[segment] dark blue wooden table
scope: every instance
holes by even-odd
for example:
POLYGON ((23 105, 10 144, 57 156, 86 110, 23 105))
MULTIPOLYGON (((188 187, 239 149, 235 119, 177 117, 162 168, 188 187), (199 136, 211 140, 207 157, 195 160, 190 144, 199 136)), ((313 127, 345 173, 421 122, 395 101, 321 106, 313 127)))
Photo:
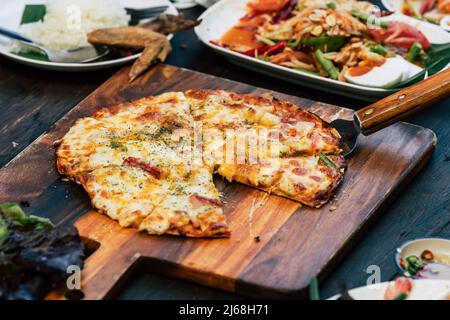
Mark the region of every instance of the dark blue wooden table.
MULTIPOLYGON (((404 241, 421 237, 435 237, 450 238, 450 98, 423 112, 412 117, 408 121, 433 130, 438 138, 437 147, 431 160, 422 171, 399 195, 378 221, 321 285, 322 296, 326 297, 338 292, 341 284, 345 283, 350 287, 364 285, 371 274, 366 272, 373 266, 378 266, 381 271, 381 280, 388 280, 396 277, 396 271, 393 261, 393 253, 395 248, 404 241)), ((45 71, 29 68, 0 58, 0 100, 1 104, 0 141, 0 167, 3 166, 74 106, 117 70, 83 73, 64 73, 45 71)), ((178 33, 172 41, 174 49, 166 63, 285 93, 356 109, 366 105, 367 103, 300 86, 242 69, 230 63, 224 58, 214 53, 198 41, 192 30, 178 33)), ((119 294, 117 298, 126 299, 216 299, 241 298, 234 295, 182 281, 151 274, 139 273, 119 294)), ((188 18, 195 18, 204 10, 199 7, 183 11, 188 18)), ((52 217, 57 221, 58 217, 52 217)))

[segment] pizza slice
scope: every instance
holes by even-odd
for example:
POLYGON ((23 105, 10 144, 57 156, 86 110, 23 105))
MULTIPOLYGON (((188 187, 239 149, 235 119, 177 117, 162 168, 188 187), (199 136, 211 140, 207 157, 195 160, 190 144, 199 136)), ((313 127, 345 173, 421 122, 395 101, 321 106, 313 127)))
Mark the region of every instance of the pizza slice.
POLYGON ((291 199, 312 207, 319 207, 328 202, 336 188, 342 179, 345 168, 345 161, 343 157, 338 155, 330 155, 321 154, 317 155, 295 157, 267 159, 263 162, 256 164, 225 164, 219 165, 217 172, 229 181, 236 181, 281 196, 291 199))
POLYGON ((147 218, 143 220, 138 229, 153 234, 161 234, 165 233, 193 237, 226 237, 230 235, 225 216, 223 212, 223 205, 220 199, 220 194, 215 187, 212 178, 212 174, 208 167, 203 166, 195 169, 183 179, 176 180, 172 180, 168 188, 170 191, 147 218))

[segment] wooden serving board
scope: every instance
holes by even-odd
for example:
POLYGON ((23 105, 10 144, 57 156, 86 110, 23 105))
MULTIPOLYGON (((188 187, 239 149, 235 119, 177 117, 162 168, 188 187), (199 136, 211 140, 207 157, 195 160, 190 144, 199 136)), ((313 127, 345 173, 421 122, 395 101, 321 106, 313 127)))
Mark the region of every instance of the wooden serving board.
MULTIPOLYGON (((76 119, 90 115, 99 108, 159 93, 196 88, 226 89, 241 93, 261 94, 269 91, 243 84, 167 65, 159 65, 132 84, 128 83, 128 67, 121 70, 73 109, 0 171, 0 201, 29 201, 31 206, 27 211, 38 215, 62 217, 58 223, 74 222, 89 246, 98 248, 87 260, 82 275, 82 289, 86 299, 100 299, 112 297, 114 292, 137 267, 143 267, 147 270, 254 297, 304 297, 311 277, 318 275, 321 280, 354 244, 402 186, 416 174, 431 156, 436 140, 433 131, 409 124, 398 123, 369 137, 361 137, 358 150, 349 162, 343 183, 337 193, 337 198, 320 209, 301 207, 298 203, 236 183, 228 183, 219 178, 215 179, 217 187, 224 193, 226 215, 232 232, 231 239, 192 239, 170 236, 151 236, 137 232, 133 229, 123 229, 116 222, 91 210, 88 197, 80 187, 71 182, 63 181, 56 171, 53 142, 64 135, 76 119)), ((329 121, 338 118, 352 118, 352 110, 277 93, 269 92, 277 97, 307 108, 329 121)), ((54 291, 48 298, 61 298, 61 292, 54 291)))

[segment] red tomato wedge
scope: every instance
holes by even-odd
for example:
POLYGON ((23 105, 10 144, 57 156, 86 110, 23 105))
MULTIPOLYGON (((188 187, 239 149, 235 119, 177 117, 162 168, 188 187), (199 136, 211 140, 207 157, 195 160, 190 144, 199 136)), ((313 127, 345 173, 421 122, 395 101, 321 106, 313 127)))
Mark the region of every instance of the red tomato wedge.
POLYGON ((279 10, 285 6, 288 2, 290 0, 251 0, 247 5, 249 8, 257 12, 273 12, 279 10))
POLYGON ((413 286, 413 280, 410 279, 405 277, 400 277, 395 280, 395 282, 389 284, 385 292, 384 297, 385 300, 393 300, 399 297, 400 293, 401 294, 405 295, 405 299, 411 293, 413 286))
POLYGON ((376 39, 384 43, 393 45, 394 46, 402 48, 409 49, 414 42, 419 42, 424 50, 428 50, 431 48, 431 44, 422 32, 416 28, 412 26, 405 23, 396 21, 391 21, 393 22, 389 22, 389 26, 387 29, 379 28, 369 28, 369 33, 376 39))

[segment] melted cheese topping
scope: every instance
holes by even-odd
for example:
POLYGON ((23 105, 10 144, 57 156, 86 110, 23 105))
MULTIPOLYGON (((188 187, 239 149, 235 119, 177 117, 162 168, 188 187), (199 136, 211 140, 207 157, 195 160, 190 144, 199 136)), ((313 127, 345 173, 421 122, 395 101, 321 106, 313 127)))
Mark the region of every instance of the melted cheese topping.
POLYGON ((57 151, 57 165, 60 172, 81 183, 91 197, 93 206, 116 220, 124 227, 133 226, 152 234, 170 233, 192 236, 219 236, 228 234, 219 193, 212 182, 212 175, 215 171, 230 181, 234 180, 299 201, 311 206, 319 206, 326 202, 342 176, 342 161, 332 167, 321 162, 319 153, 339 153, 337 132, 327 128, 319 118, 292 105, 224 91, 195 91, 168 93, 100 110, 91 117, 79 119, 64 137, 57 151), (195 141, 198 128, 204 129, 200 145, 195 141), (201 156, 195 159, 195 149, 200 146, 201 156))

